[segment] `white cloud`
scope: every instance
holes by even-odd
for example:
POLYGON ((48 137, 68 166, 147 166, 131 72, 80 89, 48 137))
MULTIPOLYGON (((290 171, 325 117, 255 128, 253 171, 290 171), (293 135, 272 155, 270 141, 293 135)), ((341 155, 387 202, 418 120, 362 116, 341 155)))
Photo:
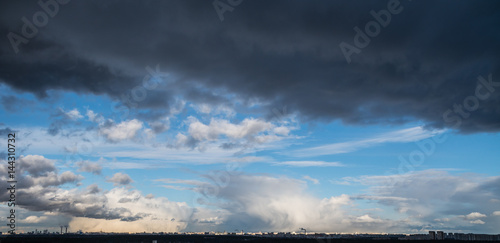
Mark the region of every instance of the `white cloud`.
POLYGON ((259 228, 267 228, 270 230, 282 230, 284 231, 295 230, 304 225, 309 225, 309 227, 324 227, 327 222, 333 227, 340 224, 341 219, 345 217, 345 212, 340 208, 350 203, 349 197, 345 195, 322 200, 309 195, 306 191, 306 185, 301 181, 284 177, 277 178, 263 175, 247 175, 244 174, 230 177, 230 181, 226 187, 221 187, 214 196, 226 200, 231 203, 220 206, 232 213, 226 221, 235 221, 240 224, 245 223, 249 225, 248 227, 255 227, 262 223, 259 228), (252 220, 253 224, 246 221, 252 220), (249 218, 243 218, 245 214, 249 218))
POLYGON ((208 124, 204 124, 197 119, 191 116, 185 121, 188 125, 187 135, 180 133, 177 134, 176 146, 185 146, 193 148, 196 147, 200 150, 206 150, 208 144, 213 143, 219 146, 227 149, 251 147, 255 145, 273 142, 286 138, 293 127, 277 126, 272 123, 260 119, 246 118, 239 123, 232 123, 228 120, 215 118, 212 118, 208 124))
POLYGON ((56 170, 55 165, 55 161, 53 160, 48 159, 43 156, 39 155, 27 155, 25 156, 21 155, 19 159, 20 161, 19 165, 22 172, 26 171, 31 174, 35 176, 41 175, 56 170))
POLYGON ((61 184, 70 183, 72 182, 76 182, 84 179, 84 177, 80 175, 78 175, 70 171, 66 171, 62 173, 61 173, 58 179, 60 183, 61 184))
POLYGON ((453 175, 446 171, 438 170, 427 170, 398 175, 378 176, 364 176, 356 178, 346 178, 349 183, 357 183, 369 186, 369 195, 354 196, 351 198, 375 201, 383 205, 393 207, 401 215, 405 215, 413 219, 415 223, 422 225, 431 225, 436 222, 445 222, 441 219, 457 219, 447 222, 447 227, 454 228, 466 227, 470 223, 478 225, 484 222, 486 226, 480 229, 486 231, 500 227, 497 223, 486 220, 488 216, 479 211, 494 211, 499 205, 489 200, 497 197, 496 193, 500 188, 500 176, 492 177, 485 177, 473 174, 453 175))
POLYGON ((200 104, 196 106, 195 107, 195 108, 198 112, 208 114, 212 111, 212 107, 210 105, 206 104, 200 104))
MULTIPOLYGON (((119 232, 128 231, 160 231, 158 224, 162 224, 171 231, 199 229, 221 230, 256 225, 252 230, 294 231, 301 227, 306 227, 312 231, 375 232, 407 232, 408 228, 425 230, 429 227, 437 227, 444 222, 449 228, 480 227, 485 231, 498 228, 498 223, 489 219, 482 212, 496 212, 497 205, 490 200, 498 188, 500 177, 481 177, 469 174, 457 176, 444 171, 430 170, 401 175, 387 176, 370 176, 351 178, 349 182, 369 185, 369 195, 337 195, 327 198, 319 198, 309 192, 306 180, 314 182, 316 179, 305 176, 300 180, 285 177, 260 174, 246 174, 239 172, 229 175, 226 181, 219 177, 223 183, 210 183, 195 179, 162 179, 157 181, 181 190, 191 190, 208 196, 204 198, 211 209, 191 208, 184 203, 170 202, 165 198, 143 195, 139 192, 121 186, 108 191, 99 189, 98 185, 92 185, 82 190, 76 188, 72 189, 57 188, 62 181, 75 181, 79 176, 71 172, 59 173, 44 156, 30 155, 30 161, 48 161, 41 169, 26 170, 29 176, 21 179, 29 186, 22 191, 24 198, 34 198, 33 202, 25 202, 23 206, 34 211, 46 211, 50 210, 74 216, 69 228, 87 231, 101 230, 119 232), (356 206, 358 200, 369 200, 375 203, 395 208, 396 212, 388 211, 376 212, 368 208, 356 206), (48 178, 59 178, 52 181, 48 178), (391 177, 402 177, 397 179, 391 177)), ((110 179, 119 184, 126 184, 131 178, 124 174, 118 173, 110 179)), ((0 169, 0 174, 6 173, 0 169)))
POLYGON ((102 168, 102 166, 98 163, 96 163, 88 161, 80 161, 76 163, 76 166, 78 166, 78 171, 81 172, 89 172, 97 175, 101 174, 102 168))
POLYGON ((65 115, 67 117, 70 119, 75 120, 79 120, 77 119, 83 118, 83 117, 78 110, 78 109, 75 108, 67 112, 62 110, 61 108, 61 110, 65 115))
POLYGON ((355 197, 357 199, 378 200, 376 201, 385 201, 398 202, 396 201, 402 202, 406 202, 411 201, 418 202, 418 199, 414 198, 409 198, 393 196, 386 196, 368 195, 360 195, 355 197))
POLYGON ((86 117, 87 116, 89 121, 98 123, 99 124, 103 124, 105 120, 103 116, 99 114, 98 114, 93 111, 89 109, 88 109, 86 113, 86 117))
POLYGON ((289 166, 298 167, 340 167, 344 166, 342 163, 338 162, 334 162, 316 161, 286 161, 282 162, 277 162, 273 164, 276 165, 289 166))
POLYGON ((161 141, 159 143, 147 141, 145 136, 140 136, 146 133, 144 128, 138 131, 135 138, 118 142, 111 142, 97 130, 91 130, 84 133, 78 132, 69 137, 62 134, 47 137, 47 131, 43 128, 31 128, 21 127, 18 129, 31 132, 24 139, 29 139, 31 146, 27 147, 27 152, 24 154, 42 154, 54 157, 61 156, 61 148, 65 148, 64 157, 60 159, 62 163, 72 166, 83 160, 90 160, 94 161, 99 158, 108 158, 98 163, 104 168, 121 169, 123 165, 127 168, 142 169, 161 168, 170 167, 174 164, 206 164, 223 163, 227 164, 248 163, 262 161, 272 161, 267 157, 258 157, 253 156, 255 151, 283 146, 283 144, 277 143, 269 143, 244 149, 240 147, 231 149, 224 148, 220 145, 228 140, 216 142, 207 145, 208 149, 200 153, 200 151, 191 147, 185 147, 189 142, 189 137, 181 133, 166 146, 162 146, 161 141), (238 151, 238 155, 234 154, 238 151))
POLYGON ((260 133, 269 130, 274 126, 271 123, 256 119, 246 118, 239 124, 231 124, 228 120, 218 119, 212 119, 210 124, 206 125, 202 123, 195 119, 189 126, 189 134, 195 139, 200 141, 207 140, 213 140, 217 139, 221 135, 225 135, 230 138, 239 139, 246 137, 252 137, 260 133))
POLYGON ((26 180, 30 180, 34 185, 38 185, 43 187, 56 186, 62 185, 68 183, 76 183, 84 179, 84 177, 80 175, 74 174, 74 173, 70 171, 66 171, 58 175, 56 171, 53 171, 43 176, 33 176, 31 175, 27 176, 26 180))
POLYGON ((357 223, 358 222, 369 223, 382 223, 383 221, 382 219, 376 218, 372 218, 370 215, 366 214, 367 215, 363 215, 356 218, 357 223))
POLYGON ((167 117, 151 122, 148 123, 148 124, 154 132, 156 134, 161 133, 167 131, 170 127, 170 119, 167 117))
POLYGON ((232 108, 226 105, 212 105, 203 103, 195 105, 190 105, 198 112, 204 114, 218 115, 222 114, 226 117, 232 117, 237 114, 236 113, 232 108))
MULTIPOLYGON (((21 200, 15 205, 20 214, 29 216, 19 221, 24 223, 43 227, 48 224, 63 225, 70 225, 69 230, 74 231, 79 230, 96 232, 101 230, 109 232, 178 231, 183 230, 190 221, 195 211, 185 203, 169 201, 167 198, 150 195, 143 196, 141 192, 123 187, 117 187, 110 190, 101 190, 95 183, 83 189, 63 187, 59 187, 63 182, 72 181, 81 177, 69 171, 58 174, 56 168, 49 166, 44 166, 44 173, 39 173, 39 170, 26 170, 18 175, 18 180, 23 182, 23 189, 15 192, 21 198, 27 198, 31 200, 21 200), (44 212, 42 217, 40 212, 44 212)), ((117 173, 111 180, 121 184, 130 183, 131 179, 126 174, 117 173)), ((32 161, 40 161, 47 160, 42 156, 32 155, 26 161, 36 158, 32 161)), ((0 167, 0 172, 3 176, 6 172, 5 167, 0 167)), ((0 196, 5 197, 5 189, 0 196)))
POLYGON ((422 127, 414 127, 406 129, 400 130, 383 134, 370 138, 357 141, 353 141, 329 144, 315 147, 302 149, 291 152, 291 155, 299 157, 306 157, 313 156, 337 154, 353 152, 363 148, 371 147, 386 143, 402 143, 413 142, 428 138, 444 132, 444 130, 437 130, 431 131, 427 130, 422 127))
MULTIPOLYGON (((356 215, 356 209, 352 199, 347 195, 341 195, 328 198, 318 198, 308 193, 307 184, 303 181, 282 176, 274 177, 269 175, 249 174, 228 174, 227 183, 219 184, 202 184, 195 190, 201 193, 199 200, 205 204, 220 207, 217 220, 205 225, 205 229, 210 226, 214 230, 221 230, 229 228, 244 228, 248 231, 266 230, 271 231, 296 231, 302 227, 307 227, 310 231, 328 232, 334 231, 351 232, 359 231, 368 232, 379 232, 387 227, 392 227, 396 224, 377 216, 364 214, 356 215)), ((208 220, 213 217, 213 213, 205 216, 208 220)), ((185 184, 199 184, 199 182, 189 182, 185 184)), ((186 230, 190 230, 194 227, 190 225, 186 230)))
POLYGON ((170 114, 172 115, 176 115, 180 113, 185 109, 186 101, 178 98, 176 96, 175 101, 175 103, 171 104, 170 109, 170 114))
POLYGON ((439 222, 450 222, 450 218, 437 218, 439 219, 434 219, 434 221, 439 222))
MULTIPOLYGON (((43 187, 48 187, 59 186, 64 184, 73 183, 77 183, 85 178, 70 171, 66 171, 59 174, 58 170, 55 166, 55 161, 48 159, 43 156, 39 155, 27 155, 25 156, 21 155, 18 162, 17 179, 18 180, 23 182, 24 187, 28 188, 36 186, 43 187)), ((7 174, 7 167, 4 168, 0 167, 0 173, 4 173, 7 174)))
POLYGON ((41 217, 36 216, 32 215, 34 216, 29 216, 27 217, 21 222, 29 224, 34 223, 38 223, 46 221, 48 217, 46 216, 39 216, 41 217))
POLYGON ((133 182, 129 175, 119 172, 117 173, 115 173, 111 178, 106 181, 111 182, 113 182, 115 186, 126 185, 127 185, 133 182))
POLYGON ((302 178, 306 180, 310 181, 314 184, 319 184, 319 180, 311 177, 307 175, 302 177, 302 178))
POLYGON ((184 203, 174 202, 170 201, 166 198, 160 197, 145 196, 135 189, 131 191, 124 188, 115 188, 104 194, 106 204, 104 205, 110 210, 117 209, 121 209, 119 218, 115 219, 109 219, 91 218, 82 216, 73 218, 69 225, 71 229, 75 230, 80 229, 84 231, 95 232, 102 230, 108 232, 162 232, 166 231, 173 232, 183 230, 188 224, 193 213, 193 209, 184 203))
POLYGON ((97 114, 91 110, 87 110, 86 114, 89 120, 93 122, 93 120, 94 122, 97 116, 97 114))
POLYGON ((465 219, 470 220, 486 217, 488 217, 484 214, 482 214, 478 212, 473 212, 467 215, 465 215, 465 219))
POLYGON ((485 224, 485 222, 481 220, 477 219, 477 220, 470 221, 471 224, 482 224, 480 225, 485 224))
POLYGON ((278 135, 284 136, 288 136, 290 132, 290 128, 283 126, 279 126, 281 127, 277 127, 273 129, 274 133, 278 135))
POLYGON ((165 178, 163 179, 157 179, 154 181, 162 182, 168 184, 183 184, 188 186, 185 186, 163 185, 161 186, 168 189, 181 190, 195 190, 195 187, 202 187, 208 185, 208 183, 206 182, 195 180, 185 180, 177 179, 165 178))
POLYGON ((114 124, 107 126, 105 126, 101 127, 100 132, 102 134, 110 141, 115 142, 132 139, 136 136, 138 131, 142 129, 143 125, 143 123, 142 122, 137 120, 138 119, 132 119, 134 120, 124 121, 118 124, 114 124))
POLYGON ((491 214, 495 216, 500 216, 500 211, 495 211, 491 214))
POLYGON ((247 163, 256 162, 265 161, 266 159, 265 157, 249 156, 243 156, 245 157, 230 158, 225 160, 226 162, 231 163, 247 163))

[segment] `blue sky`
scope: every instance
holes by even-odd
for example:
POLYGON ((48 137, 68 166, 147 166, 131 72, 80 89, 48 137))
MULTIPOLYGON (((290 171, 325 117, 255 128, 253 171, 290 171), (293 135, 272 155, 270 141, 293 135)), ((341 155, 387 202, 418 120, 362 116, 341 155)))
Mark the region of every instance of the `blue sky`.
MULTIPOLYGON (((422 233, 432 230, 459 232, 498 233, 500 223, 499 130, 498 58, 495 45, 470 37, 478 31, 473 24, 457 27, 455 21, 466 19, 480 23, 483 33, 492 39, 498 38, 493 26, 499 15, 489 12, 492 3, 464 1, 449 17, 438 15, 435 26, 423 29, 433 18, 426 15, 413 18, 423 11, 436 11, 450 2, 418 3, 398 2, 406 11, 392 15, 389 25, 348 61, 339 43, 357 41, 353 26, 362 26, 373 17, 371 10, 386 13, 387 1, 368 3, 363 6, 317 1, 302 6, 301 2, 271 3, 256 23, 248 22, 259 4, 244 2, 222 19, 212 4, 168 2, 134 3, 65 3, 46 1, 58 7, 55 17, 26 43, 14 43, 8 38, 2 40, 0 64, 0 117, 1 147, 7 147, 7 134, 16 133, 18 180, 17 230, 25 232, 44 228, 57 231, 60 225, 68 225, 70 230, 119 232, 228 231, 298 231, 304 227, 310 232, 367 232, 422 233), (452 36, 442 37, 442 28, 447 28, 452 36), (134 22, 126 17, 131 13, 139 15, 134 22), (95 11, 95 18, 91 21, 84 15, 95 11), (280 19, 290 20, 286 26, 282 26, 280 19), (173 9, 186 13, 179 16, 173 9)), ((41 7, 34 2, 23 7, 12 2, 3 11, 1 31, 23 35, 21 16, 28 16, 41 7)), ((0 179, 7 180, 7 167, 0 168, 0 179)), ((0 151, 2 164, 6 164, 6 151, 0 151)), ((9 194, 1 193, 4 203, 9 194)))

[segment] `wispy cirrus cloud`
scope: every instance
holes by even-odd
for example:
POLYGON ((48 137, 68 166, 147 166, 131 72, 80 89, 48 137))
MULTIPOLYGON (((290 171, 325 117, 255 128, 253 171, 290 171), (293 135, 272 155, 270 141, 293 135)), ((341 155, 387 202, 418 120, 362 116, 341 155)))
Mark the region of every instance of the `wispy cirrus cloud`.
POLYGON ((340 167, 344 166, 342 163, 338 162, 315 161, 285 161, 283 162, 277 162, 272 164, 274 165, 283 166, 302 167, 340 167))
POLYGON ((199 188, 201 188, 211 185, 207 182, 206 182, 199 180, 188 180, 176 179, 168 178, 165 178, 161 179, 157 179, 153 181, 164 183, 164 184, 160 186, 168 189, 179 190, 179 191, 190 190, 196 191, 198 187, 199 188))
POLYGON ((297 157, 306 157, 337 154, 348 153, 356 151, 361 149, 375 146, 386 143, 404 143, 413 142, 428 138, 444 132, 446 130, 427 130, 419 126, 418 127, 414 127, 391 132, 386 133, 370 138, 354 141, 335 143, 314 147, 296 150, 291 152, 291 155, 297 157))
POLYGON ((443 170, 427 170, 410 173, 393 175, 362 176, 356 178, 348 177, 344 178, 347 184, 369 185, 369 194, 351 196, 352 199, 367 200, 392 207, 401 215, 406 215, 416 223, 430 227, 437 227, 434 223, 448 220, 447 227, 474 230, 479 230, 478 226, 483 225, 483 230, 488 229, 494 233, 498 227, 498 221, 486 215, 494 215, 498 208, 500 176, 485 177, 475 174, 463 174, 455 175, 443 170))
POLYGON ((307 175, 303 176, 302 178, 311 182, 314 184, 320 184, 319 180, 311 177, 307 175))

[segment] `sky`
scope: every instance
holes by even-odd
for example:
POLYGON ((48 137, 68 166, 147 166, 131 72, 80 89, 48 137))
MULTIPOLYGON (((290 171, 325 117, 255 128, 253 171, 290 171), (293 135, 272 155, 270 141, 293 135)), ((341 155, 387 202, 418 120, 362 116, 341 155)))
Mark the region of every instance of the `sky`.
MULTIPOLYGON (((311 232, 425 233, 430 230, 442 230, 446 232, 500 233, 500 79, 499 41, 500 5, 497 1, 413 1, 407 0, 359 1, 265 1, 261 0, 169 1, 97 1, 41 0, 37 1, 1 1, 0 14, 0 181, 8 187, 8 134, 15 133, 16 159, 16 206, 8 207, 9 190, 0 189, 1 209, 0 220, 7 223, 11 208, 16 210, 16 232, 25 232, 46 229, 57 231, 64 225, 71 232, 201 232, 205 231, 234 232, 300 232, 301 227, 311 232)), ((9 227, 2 222, 0 231, 7 232, 9 227)))

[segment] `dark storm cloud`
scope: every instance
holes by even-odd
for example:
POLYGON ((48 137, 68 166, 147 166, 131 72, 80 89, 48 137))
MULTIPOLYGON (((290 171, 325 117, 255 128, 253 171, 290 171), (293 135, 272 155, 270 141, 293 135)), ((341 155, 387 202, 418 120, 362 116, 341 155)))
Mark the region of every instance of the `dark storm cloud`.
MULTIPOLYGON (((135 91, 143 95, 141 85, 148 72, 146 68, 160 64, 161 71, 173 75, 163 78, 163 83, 154 89, 145 89, 147 96, 131 108, 148 109, 167 114, 177 95, 194 102, 215 104, 230 103, 230 95, 236 95, 245 102, 263 101, 265 110, 286 106, 291 111, 299 113, 303 119, 329 121, 337 119, 350 124, 402 123, 422 119, 429 127, 453 127, 463 132, 500 131, 499 84, 484 88, 481 94, 490 93, 486 99, 477 99, 478 75, 487 79, 492 73, 492 82, 499 82, 499 47, 500 33, 497 28, 500 18, 498 1, 400 1, 401 13, 391 15, 391 21, 357 54, 353 54, 349 65, 338 44, 344 42, 354 46, 355 26, 363 29, 368 22, 375 19, 369 11, 388 10, 388 1, 355 2, 309 1, 245 1, 230 12, 224 13, 224 21, 220 21, 211 3, 206 1, 169 1, 123 2, 73 1, 60 7, 58 13, 26 44, 20 44, 17 55, 6 37, 0 40, 0 81, 20 90, 29 91, 43 98, 52 89, 107 95, 126 104, 135 91)), ((2 8, 0 31, 6 36, 10 32, 21 33, 23 15, 30 19, 40 8, 36 2, 6 2, 2 8)))

